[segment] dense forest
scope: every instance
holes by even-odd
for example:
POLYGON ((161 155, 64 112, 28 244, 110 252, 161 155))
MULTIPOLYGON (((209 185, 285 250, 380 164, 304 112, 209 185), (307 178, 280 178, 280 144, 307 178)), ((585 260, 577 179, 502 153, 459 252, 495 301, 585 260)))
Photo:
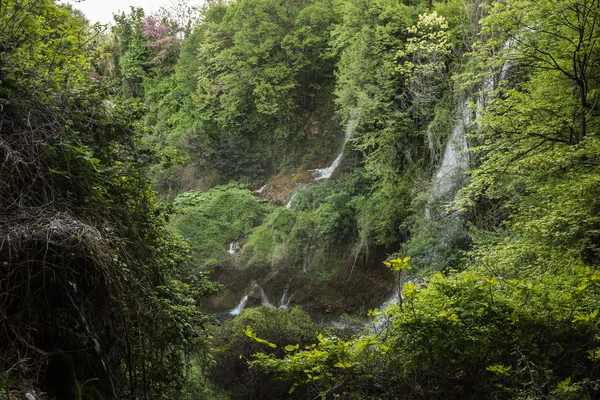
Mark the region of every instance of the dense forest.
POLYGON ((600 399, 600 2, 596 0, 208 0, 201 8, 176 0, 148 16, 140 7, 115 15, 112 25, 91 24, 79 10, 52 0, 0 0, 0 400, 218 399, 600 399))

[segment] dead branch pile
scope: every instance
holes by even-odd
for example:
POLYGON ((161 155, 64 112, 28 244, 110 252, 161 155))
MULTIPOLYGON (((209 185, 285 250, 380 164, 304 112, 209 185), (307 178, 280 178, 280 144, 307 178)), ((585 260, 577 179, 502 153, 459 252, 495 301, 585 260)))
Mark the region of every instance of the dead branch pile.
MULTIPOLYGON (((111 323, 109 313, 121 291, 118 259, 112 250, 114 246, 110 226, 97 226, 99 221, 86 221, 84 213, 78 213, 69 194, 78 190, 57 186, 50 145, 58 140, 64 131, 60 128, 59 118, 46 107, 38 105, 26 113, 5 108, 0 115, 0 339, 0 372, 17 366, 18 379, 42 382, 49 352, 61 347, 73 353, 73 358, 101 357, 99 347, 105 348, 110 339, 102 336, 111 323)), ((96 371, 92 374, 98 376, 109 371, 96 371)), ((95 363, 79 363, 90 365, 101 365, 96 359, 95 363)), ((86 182, 74 182, 80 186, 86 182)))

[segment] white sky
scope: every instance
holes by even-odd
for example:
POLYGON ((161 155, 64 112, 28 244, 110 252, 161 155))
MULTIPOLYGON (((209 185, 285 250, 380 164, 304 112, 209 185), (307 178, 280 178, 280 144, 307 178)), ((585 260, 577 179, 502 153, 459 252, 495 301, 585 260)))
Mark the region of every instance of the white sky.
MULTIPOLYGON (((146 16, 159 8, 163 5, 167 5, 170 1, 166 0, 86 0, 78 2, 73 0, 65 0, 66 3, 73 5, 73 7, 81 10, 86 16, 91 23, 99 22, 104 24, 112 22, 112 17, 113 13, 119 13, 124 10, 127 14, 130 10, 130 6, 141 7, 145 9, 146 16)), ((204 2, 201 0, 190 0, 189 3, 199 5, 204 2)))

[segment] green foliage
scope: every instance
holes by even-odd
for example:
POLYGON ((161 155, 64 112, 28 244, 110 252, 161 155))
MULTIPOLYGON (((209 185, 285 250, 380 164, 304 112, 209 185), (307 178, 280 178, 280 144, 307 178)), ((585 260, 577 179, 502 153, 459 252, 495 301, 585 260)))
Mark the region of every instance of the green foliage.
MULTIPOLYGON (((180 36, 188 29, 181 25, 186 23, 180 20, 193 18, 195 12, 194 7, 185 6, 181 1, 170 9, 162 8, 154 15, 146 16, 142 7, 132 7, 129 13, 122 12, 114 15, 114 24, 111 28, 110 35, 106 36, 102 45, 103 53, 98 63, 98 69, 119 93, 124 98, 137 98, 141 99, 147 96, 147 103, 153 111, 152 102, 158 97, 156 87, 162 84, 164 78, 172 74, 179 55, 181 44, 180 36)), ((163 95, 167 91, 163 88, 163 95)))
MULTIPOLYGON (((360 346, 371 337, 365 334, 346 342, 335 338, 322 338, 314 348, 296 349, 283 356, 257 354, 251 364, 311 391, 312 397, 380 398, 595 398, 598 377, 598 268, 599 222, 597 104, 591 101, 598 89, 598 54, 597 7, 588 2, 575 0, 556 3, 523 1, 491 4, 475 49, 476 72, 468 71, 458 79, 480 85, 484 76, 511 78, 484 87, 481 97, 487 101, 474 144, 472 180, 459 196, 462 215, 414 222, 412 238, 402 248, 420 270, 446 270, 403 285, 401 304, 386 311, 393 323, 372 346, 360 346), (472 239, 472 250, 465 254, 472 239)), ((398 133, 388 129, 376 130, 363 121, 353 145, 365 155, 365 169, 377 189, 394 180, 399 172, 408 172, 410 164, 394 156, 393 145, 381 145, 398 133)), ((457 23, 472 6, 462 8, 453 2, 435 7, 447 13, 450 31, 470 34, 457 23)), ((358 90, 340 92, 340 104, 374 106, 377 96, 353 97, 358 90)), ((366 42, 367 35, 360 36, 371 22, 356 25, 347 35, 366 42)), ((342 74, 359 71, 358 64, 339 73, 348 82, 366 82, 342 74)), ((438 118, 448 111, 448 104, 437 104, 438 118)), ((416 133, 407 123, 402 140, 416 133)), ((404 268, 405 262, 390 261, 390 267, 404 268)), ((407 140, 407 152, 419 148, 407 140)), ((358 57, 350 55, 350 46, 343 49, 350 60, 358 57)), ((385 85, 379 85, 378 96, 385 91, 385 85)), ((361 106, 363 120, 368 107, 361 106)), ((434 119, 433 128, 443 125, 434 119)), ((393 113, 378 112, 379 117, 393 113)))
POLYGON ((322 154, 323 144, 332 143, 331 134, 340 133, 334 120, 331 99, 334 63, 328 50, 329 33, 335 16, 330 1, 298 2, 284 6, 271 0, 227 2, 211 2, 204 8, 202 21, 184 42, 174 78, 170 80, 172 88, 156 94, 157 101, 168 107, 169 112, 153 106, 158 116, 159 135, 177 135, 180 149, 196 161, 196 168, 219 176, 223 182, 232 179, 247 181, 258 181, 262 175, 310 161, 313 166, 318 157, 328 156, 333 149, 328 145, 326 154, 322 154), (308 156, 298 148, 310 149, 308 156))
POLYGON ((299 261, 296 259, 290 259, 286 251, 285 245, 288 235, 293 228, 297 219, 294 213, 286 208, 277 208, 265 218, 263 224, 255 229, 250 235, 243 249, 248 265, 253 266, 266 266, 275 265, 284 260, 288 262, 299 261))
POLYGON ((388 348, 375 337, 368 335, 354 340, 346 341, 334 337, 326 338, 321 334, 317 334, 317 343, 293 349, 281 360, 271 354, 257 353, 254 360, 250 363, 251 367, 270 372, 281 378, 295 383, 289 392, 292 396, 298 388, 309 387, 313 396, 324 398, 382 398, 377 396, 383 394, 380 390, 383 381, 381 376, 377 376, 378 370, 374 355, 387 352, 388 348))
POLYGON ((446 85, 446 65, 451 49, 451 42, 446 19, 435 11, 428 14, 420 14, 416 25, 407 29, 408 33, 414 36, 407 39, 405 48, 398 51, 396 56, 400 62, 397 68, 398 72, 405 77, 412 102, 411 107, 415 115, 427 115, 430 111, 432 104, 436 103, 440 95, 442 87, 446 85))
POLYGON ((410 257, 406 257, 404 258, 399 258, 393 259, 389 261, 385 261, 384 264, 389 268, 394 271, 400 272, 406 269, 412 269, 412 267, 407 263, 410 261, 410 257))
MULTIPOLYGON (((585 2, 562 2, 556 5, 531 3, 524 1, 504 7, 493 6, 483 22, 485 34, 500 27, 500 34, 480 43, 476 54, 481 67, 501 71, 514 78, 499 85, 481 121, 483 134, 473 152, 478 159, 478 168, 472 173, 472 182, 458 199, 463 206, 478 205, 479 221, 498 223, 489 216, 484 217, 486 212, 512 216, 507 229, 525 232, 520 253, 538 253, 536 257, 544 257, 558 246, 562 251, 584 257, 595 263, 597 222, 593 211, 596 207, 594 183, 598 175, 597 163, 588 161, 597 159, 598 139, 594 127, 599 122, 590 99, 597 90, 598 66, 587 65, 589 58, 598 52, 597 44, 588 43, 588 38, 598 36, 598 28, 587 20, 578 25, 570 23, 585 14, 594 20, 598 10, 585 2), (499 47, 501 42, 503 47, 492 57, 483 57, 484 52, 499 47), (523 10, 528 10, 526 19, 516 17, 523 10)), ((472 79, 480 79, 482 75, 470 75, 472 79)))
POLYGON ((0 111, 2 122, 0 149, 4 161, 0 167, 0 236, 4 244, 0 250, 0 303, 3 311, 0 326, 7 339, 0 342, 0 370, 9 374, 16 387, 46 384, 52 397, 79 399, 81 394, 78 382, 92 382, 106 399, 128 391, 132 398, 177 398, 185 382, 187 368, 183 354, 200 354, 207 342, 204 325, 212 320, 199 310, 200 298, 216 290, 205 275, 186 276, 182 273, 190 252, 179 237, 168 232, 165 225, 166 210, 157 205, 142 167, 152 158, 152 151, 141 144, 140 109, 132 102, 106 98, 107 88, 92 68, 96 33, 78 16, 72 16, 69 8, 44 0, 28 2, 7 0, 0 9, 0 111), (45 354, 56 354, 61 350, 73 360, 59 364, 54 384, 50 381, 45 354), (49 382, 39 382, 45 376, 49 382))
POLYGON ((188 240, 197 266, 208 266, 224 262, 231 258, 227 251, 230 242, 237 241, 248 236, 254 227, 260 223, 268 208, 263 200, 254 196, 249 190, 244 187, 236 185, 227 185, 225 186, 218 186, 206 192, 186 192, 179 195, 175 200, 175 205, 179 206, 179 210, 171 219, 171 224, 184 238, 188 240))
POLYGON ((261 226, 252 231, 244 247, 244 259, 250 265, 267 267, 290 266, 300 267, 305 271, 313 269, 321 279, 328 279, 340 272, 351 254, 354 261, 364 254, 367 260, 371 246, 389 246, 404 237, 401 225, 408 214, 407 208, 408 194, 403 187, 395 187, 388 185, 386 189, 374 190, 369 188, 369 181, 362 170, 357 170, 336 182, 314 185, 297 191, 292 210, 285 208, 276 208, 266 217, 261 226))
POLYGON ((469 250, 471 243, 471 239, 465 221, 450 216, 429 219, 421 217, 415 225, 417 227, 415 232, 413 232, 409 240, 404 243, 402 247, 404 253, 410 255, 413 264, 420 273, 430 273, 458 267, 463 263, 465 251, 469 250))
POLYGON ((408 32, 417 36, 408 38, 406 44, 406 52, 402 51, 398 53, 397 57, 401 58, 409 55, 413 57, 414 61, 406 61, 398 67, 400 73, 408 76, 413 80, 417 74, 423 74, 424 76, 432 78, 436 73, 440 73, 444 67, 444 62, 443 57, 448 56, 450 52, 449 45, 448 24, 443 16, 439 16, 434 10, 431 14, 420 14, 417 25, 412 27, 408 28, 408 32))
POLYGON ((417 139, 416 130, 401 99, 405 88, 403 79, 396 71, 397 62, 395 54, 405 46, 403 42, 407 37, 407 28, 412 25, 416 14, 416 9, 392 0, 375 0, 366 2, 349 2, 339 6, 342 20, 333 33, 333 46, 339 52, 338 71, 336 85, 336 101, 346 122, 358 120, 353 146, 362 153, 365 160, 365 169, 376 179, 393 184, 393 176, 399 173, 406 173, 413 161, 421 158, 420 154, 422 141, 417 139))
POLYGON ((258 308, 245 309, 237 318, 228 321, 215 332, 214 344, 216 351, 215 357, 216 363, 211 375, 214 382, 231 391, 232 398, 250 398, 268 393, 272 398, 295 398, 294 396, 288 397, 289 383, 282 383, 256 370, 248 369, 247 362, 256 351, 263 351, 282 356, 290 351, 285 348, 288 343, 295 343, 290 347, 310 345, 315 342, 315 333, 317 328, 308 315, 299 308, 293 307, 288 310, 281 310, 262 307, 258 308))
POLYGON ((142 33, 144 28, 143 24, 144 12, 142 8, 131 7, 130 15, 123 12, 119 15, 115 15, 115 25, 112 29, 112 33, 115 39, 114 47, 111 50, 112 61, 114 64, 116 78, 122 81, 122 94, 124 98, 143 96, 142 85, 144 79, 151 64, 150 52, 146 45, 146 41, 142 33))
POLYGON ((466 2, 459 0, 451 0, 440 2, 434 1, 432 5, 437 14, 444 17, 448 25, 447 29, 450 42, 450 47, 455 55, 459 55, 465 52, 465 50, 470 49, 472 45, 475 41, 479 32, 480 28, 474 19, 478 19, 478 12, 482 11, 477 3, 473 2, 466 2))
POLYGON ((400 242, 406 238, 406 232, 403 228, 403 223, 409 214, 408 207, 410 196, 406 183, 402 180, 398 179, 395 183, 388 182, 376 186, 364 195, 353 199, 357 212, 357 224, 359 228, 359 248, 361 251, 368 248, 371 244, 382 245, 387 247, 400 242))
POLYGON ((426 130, 426 137, 431 160, 437 165, 441 163, 446 144, 455 126, 456 122, 455 108, 451 99, 451 92, 448 92, 437 99, 433 112, 433 119, 428 124, 426 130))
POLYGON ((450 276, 437 274, 427 280, 426 286, 405 285, 403 292, 405 301, 401 307, 392 308, 393 326, 382 342, 368 335, 345 342, 335 338, 320 338, 318 345, 299 350, 280 358, 265 354, 257 354, 251 365, 271 372, 298 385, 309 385, 315 394, 325 397, 336 394, 348 398, 393 398, 400 395, 406 398, 461 398, 473 396, 484 398, 531 396, 538 397, 564 386, 564 379, 571 379, 584 394, 593 388, 595 359, 591 355, 597 345, 598 325, 597 316, 598 274, 589 268, 574 266, 571 271, 563 274, 543 273, 526 280, 498 278, 475 272, 466 272, 450 276))

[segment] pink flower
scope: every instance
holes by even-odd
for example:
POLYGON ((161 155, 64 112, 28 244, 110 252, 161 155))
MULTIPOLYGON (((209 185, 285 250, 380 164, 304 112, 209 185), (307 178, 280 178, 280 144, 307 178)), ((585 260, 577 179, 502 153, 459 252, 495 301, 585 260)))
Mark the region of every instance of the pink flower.
POLYGON ((153 16, 147 16, 144 22, 143 36, 147 38, 162 39, 166 33, 168 29, 165 25, 160 22, 153 16))

